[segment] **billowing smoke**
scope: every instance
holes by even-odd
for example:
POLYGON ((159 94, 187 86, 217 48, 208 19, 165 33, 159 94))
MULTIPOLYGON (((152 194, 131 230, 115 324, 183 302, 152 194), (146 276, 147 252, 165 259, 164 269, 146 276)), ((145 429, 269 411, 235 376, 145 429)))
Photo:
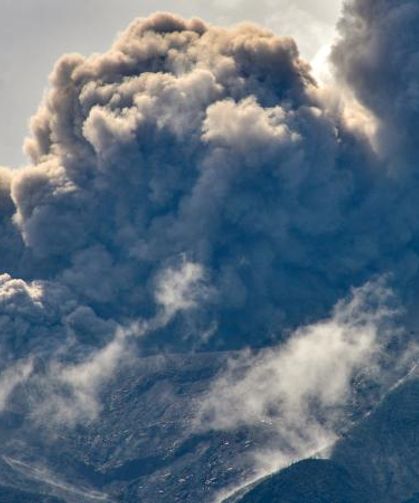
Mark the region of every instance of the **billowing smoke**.
POLYGON ((155 277, 183 256, 205 268, 214 293, 194 321, 176 318, 168 331, 156 335, 155 341, 179 351, 183 343, 222 349, 247 345, 265 345, 280 338, 282 330, 323 317, 351 286, 360 286, 374 274, 394 271, 396 286, 405 286, 415 279, 419 260, 411 239, 418 233, 412 190, 393 178, 371 150, 367 137, 346 125, 339 112, 331 112, 292 40, 283 39, 252 25, 226 30, 160 13, 149 19, 135 21, 107 53, 84 58, 76 54, 63 57, 57 64, 51 77, 51 89, 32 122, 32 138, 25 144, 34 164, 5 178, 5 191, 11 177, 11 195, 15 208, 5 203, 6 227, 12 213, 17 232, 6 231, 15 242, 14 262, 4 270, 26 281, 48 281, 69 292, 76 302, 91 309, 93 316, 122 323, 129 319, 153 315, 155 277), (211 326, 218 326, 211 340, 199 338, 211 326))
POLYGON ((43 423, 47 417, 49 424, 60 424, 73 425, 77 423, 96 419, 101 411, 101 392, 117 371, 134 362, 137 354, 136 341, 166 328, 173 318, 180 313, 193 309, 209 295, 202 269, 199 265, 182 260, 178 265, 162 271, 156 282, 156 302, 159 307, 154 318, 140 319, 122 327, 114 322, 105 322, 97 317, 90 308, 71 302, 61 290, 56 297, 45 296, 45 290, 54 294, 53 288, 47 285, 27 284, 18 280, 12 280, 5 274, 5 294, 9 290, 8 306, 13 315, 5 318, 5 334, 9 335, 7 358, 13 361, 13 353, 10 348, 14 348, 15 356, 29 352, 35 356, 38 363, 38 371, 31 375, 34 369, 34 362, 32 357, 12 363, 0 376, 0 412, 5 408, 12 393, 17 386, 31 378, 30 386, 31 403, 22 405, 36 423, 43 423), (48 302, 51 298, 54 307, 49 318, 48 302), (35 345, 24 344, 25 339, 32 336, 35 345), (48 345, 48 338, 53 335, 54 344, 48 345))
MULTIPOLYGON (((74 422, 78 417, 94 419, 100 411, 99 395, 103 383, 132 353, 131 344, 144 352, 262 348, 275 344, 275 348, 251 356, 214 385, 213 418, 206 421, 213 428, 230 428, 280 415, 291 438, 299 438, 306 427, 327 438, 337 425, 324 423, 325 414, 343 408, 351 394, 353 379, 365 366, 388 367, 381 359, 391 338, 381 325, 387 314, 380 299, 391 289, 401 305, 400 323, 413 323, 418 294, 419 238, 415 132, 418 119, 418 60, 416 27, 419 11, 415 1, 354 0, 347 4, 333 55, 339 85, 329 97, 315 81, 293 42, 251 24, 224 29, 164 14, 134 21, 105 54, 64 56, 54 67, 48 93, 31 123, 32 133, 25 146, 32 163, 21 171, 0 170, 0 293, 1 361, 5 370, 1 407, 24 381, 29 380, 55 398, 48 405, 41 397, 34 415, 46 412, 63 421, 74 422), (374 138, 351 117, 350 104, 335 103, 340 85, 360 100, 353 113, 363 106, 377 126, 374 138), (350 300, 333 307, 353 289, 367 284, 350 300), (385 275, 389 286, 372 291, 378 277, 385 275), (375 301, 380 300, 372 314, 368 304, 375 301), (245 395, 241 403, 234 401, 235 394, 245 395)), ((408 332, 394 331, 402 355, 408 332)), ((300 442, 289 443, 289 451, 301 455, 300 442)))
POLYGON ((370 1, 352 0, 346 4, 343 17, 340 23, 341 40, 334 49, 332 56, 340 79, 348 84, 359 100, 373 112, 379 123, 379 139, 381 154, 393 156, 394 169, 399 171, 408 167, 415 171, 417 160, 416 130, 418 125, 419 109, 418 91, 419 53, 418 37, 416 27, 419 20, 419 5, 413 0, 374 0, 370 1))
POLYGON ((150 19, 135 21, 106 54, 83 58, 77 54, 63 57, 51 75, 51 89, 32 123, 33 136, 25 145, 35 164, 12 175, 11 193, 15 208, 14 221, 25 246, 16 255, 16 267, 24 280, 52 282, 92 310, 92 316, 119 321, 153 315, 155 277, 182 256, 204 267, 214 294, 194 322, 175 319, 170 331, 155 337, 179 351, 183 340, 192 338, 194 344, 221 348, 265 344, 278 339, 282 329, 325 313, 353 282, 364 280, 367 257, 353 257, 355 250, 347 244, 346 213, 358 191, 370 184, 368 143, 347 129, 324 109, 307 65, 299 59, 295 43, 251 25, 225 30, 159 13, 150 19), (208 333, 209 326, 218 326, 211 340, 201 344, 199 333, 208 333))

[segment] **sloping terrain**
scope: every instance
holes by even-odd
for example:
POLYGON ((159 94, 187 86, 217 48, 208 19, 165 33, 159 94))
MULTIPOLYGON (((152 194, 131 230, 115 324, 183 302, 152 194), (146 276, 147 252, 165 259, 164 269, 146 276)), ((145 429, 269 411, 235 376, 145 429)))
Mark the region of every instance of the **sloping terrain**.
MULTIPOLYGON (((208 383, 221 368, 228 355, 215 353, 190 356, 151 357, 140 359, 137 365, 120 372, 104 391, 104 407, 98 420, 74 429, 60 431, 30 424, 19 416, 19 403, 15 404, 15 410, 3 416, 1 425, 2 455, 0 465, 0 484, 6 501, 57 501, 78 502, 109 501, 154 503, 159 501, 212 502, 222 490, 254 475, 251 452, 255 447, 275 441, 275 433, 270 425, 255 429, 245 428, 227 433, 205 432, 194 427, 195 409, 208 383)), ((419 415, 417 408, 419 393, 419 380, 409 380, 391 393, 376 409, 343 437, 337 445, 330 460, 308 460, 297 463, 263 480, 238 500, 247 503, 255 502, 370 503, 374 502, 413 503, 419 491, 419 433, 419 415)))
POLYGON ((418 492, 419 484, 419 460, 418 456, 419 448, 419 379, 411 379, 392 391, 380 405, 345 438, 338 443, 331 458, 341 464, 355 476, 365 478, 371 486, 375 487, 379 495, 379 501, 392 503, 413 497, 418 492))
POLYGON ((307 460, 296 464, 262 481, 247 492, 239 501, 246 503, 279 502, 284 503, 311 502, 350 503, 348 502, 413 503, 418 502, 419 476, 419 380, 412 377, 388 394, 379 406, 362 420, 337 443, 329 461, 319 460, 307 460))
MULTIPOLYGON (((18 401, 14 405, 14 410, 4 416, 0 430, 2 444, 0 466, 0 483, 6 486, 63 498, 66 502, 119 501, 132 501, 151 502, 164 501, 170 493, 170 501, 211 501, 218 491, 252 473, 252 459, 249 455, 254 444, 264 443, 269 436, 275 437, 268 426, 263 430, 242 429, 231 433, 212 433, 194 429, 193 421, 196 406, 209 381, 221 367, 227 355, 216 353, 190 356, 151 357, 140 359, 137 365, 121 371, 104 391, 104 405, 100 416, 97 420, 76 428, 62 429, 25 420, 20 416, 18 401)), ((34 390, 23 390, 20 399, 25 403, 26 395, 34 390)))
POLYGON ((292 503, 365 503, 372 501, 372 494, 348 473, 349 472, 333 461, 311 459, 299 462, 260 483, 243 497, 239 501, 243 503, 267 503, 271 502, 292 503))

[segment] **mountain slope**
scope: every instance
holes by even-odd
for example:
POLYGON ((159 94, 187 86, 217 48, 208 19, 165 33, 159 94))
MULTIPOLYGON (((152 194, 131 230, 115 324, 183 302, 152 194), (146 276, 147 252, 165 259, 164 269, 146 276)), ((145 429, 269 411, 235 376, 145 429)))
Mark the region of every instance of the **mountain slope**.
POLYGON ((273 476, 266 479, 245 495, 238 501, 245 503, 365 503, 372 501, 370 492, 349 474, 346 470, 336 463, 330 461, 310 459, 299 462, 273 476))
POLYGON ((255 486, 238 501, 245 503, 279 502, 283 503, 316 502, 345 503, 349 502, 414 503, 418 501, 419 481, 419 379, 414 376, 389 393, 379 406, 342 437, 336 445, 329 461, 319 460, 306 460, 296 464, 262 481, 255 486))

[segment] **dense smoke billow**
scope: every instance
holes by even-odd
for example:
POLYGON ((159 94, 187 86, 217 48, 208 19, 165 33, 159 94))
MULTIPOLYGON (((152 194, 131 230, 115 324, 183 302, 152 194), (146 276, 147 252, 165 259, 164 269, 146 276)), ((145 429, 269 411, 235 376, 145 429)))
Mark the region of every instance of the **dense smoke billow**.
MULTIPOLYGON (((414 1, 356 0, 347 3, 332 58, 336 75, 335 89, 325 89, 312 77, 309 65, 300 59, 295 42, 248 23, 228 30, 163 13, 134 21, 107 52, 86 57, 76 54, 62 56, 51 75, 49 91, 31 123, 32 134, 24 146, 33 163, 21 170, 0 170, 0 257, 1 355, 5 383, 0 402, 2 408, 21 382, 30 379, 42 388, 72 385, 72 407, 59 393, 50 412, 62 420, 78 411, 91 419, 99 410, 95 397, 104 376, 129 357, 131 344, 147 352, 260 348, 284 342, 285 346, 251 360, 269 368, 281 366, 277 379, 286 387, 293 366, 301 365, 300 348, 306 340, 312 359, 316 390, 301 388, 297 408, 302 407, 306 394, 320 393, 322 404, 341 407, 354 372, 376 360, 389 343, 388 334, 349 319, 332 326, 327 317, 338 301, 366 283, 373 299, 381 296, 371 291, 383 275, 399 302, 404 322, 413 323, 418 294, 419 238, 416 126, 419 121, 417 27, 419 8, 414 1), (340 357, 346 356, 339 390, 321 389, 340 357), (314 327, 294 341, 297 326, 314 327), (336 341, 336 352, 326 355, 336 341), (367 118, 375 127, 365 128, 367 118)), ((290 390, 280 387, 256 408, 257 418, 273 400, 287 404, 290 390)), ((260 379, 253 369, 240 386, 250 385, 248 404, 253 402, 253 379, 260 379)), ((217 404, 215 428, 225 424, 217 404)), ((239 386, 233 378, 232 389, 220 394, 228 397, 239 386)), ((230 410, 227 427, 236 417, 230 410)))

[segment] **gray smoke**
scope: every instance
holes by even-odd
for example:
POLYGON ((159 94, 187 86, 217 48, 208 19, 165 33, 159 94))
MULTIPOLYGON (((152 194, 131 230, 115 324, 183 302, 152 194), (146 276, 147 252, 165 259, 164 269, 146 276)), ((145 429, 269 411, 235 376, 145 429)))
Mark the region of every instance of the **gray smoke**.
POLYGON ((416 27, 419 19, 419 5, 413 0, 377 0, 369 1, 355 0, 347 2, 340 25, 341 40, 334 49, 332 56, 340 79, 347 83, 362 103, 371 110, 379 123, 380 149, 382 154, 391 155, 394 169, 399 171, 405 168, 416 169, 418 151, 415 139, 419 114, 418 85, 419 63, 419 47, 416 27))
MULTIPOLYGON (((300 57, 295 42, 250 24, 224 29, 162 13, 134 21, 105 54, 64 56, 54 67, 47 96, 30 124, 32 133, 25 145, 33 163, 20 171, 0 170, 0 255, 1 357, 5 368, 35 356, 43 362, 46 375, 55 382, 72 384, 71 395, 90 418, 98 412, 95 402, 104 372, 125 359, 127 340, 135 339, 143 351, 258 348, 284 341, 295 328, 322 320, 349 291, 385 274, 405 311, 405 322, 413 323, 418 291, 419 241, 415 132, 417 105, 416 4, 408 1, 372 0, 348 2, 333 55, 340 81, 329 100, 300 57), (379 126, 372 138, 333 102, 341 85, 349 88, 379 126), (151 326, 143 338, 119 336, 137 324, 151 326), (91 383, 78 382, 78 373, 93 376, 91 383)), ((31 378, 31 372, 20 372, 22 379, 31 378)), ((65 415, 67 404, 56 406, 65 415)))
POLYGON ((83 58, 77 54, 63 57, 51 75, 51 89, 32 123, 33 136, 25 145, 34 164, 12 176, 11 193, 16 212, 13 217, 25 245, 19 256, 20 275, 25 280, 50 281, 69 291, 81 304, 89 306, 98 317, 119 321, 154 314, 154 281, 160 270, 183 256, 206 269, 215 295, 193 323, 176 319, 169 333, 160 335, 163 343, 179 349, 186 332, 192 330, 194 343, 199 346, 199 334, 215 324, 219 327, 210 345, 221 348, 254 344, 254 332, 260 333, 259 346, 279 338, 281 329, 325 313, 365 267, 365 259, 344 255, 346 212, 362 180, 360 163, 368 163, 369 148, 366 140, 358 137, 324 109, 307 64, 300 60, 295 43, 251 25, 225 30, 159 13, 150 19, 135 21, 106 54, 83 58), (355 264, 348 275, 348 261, 355 264))

